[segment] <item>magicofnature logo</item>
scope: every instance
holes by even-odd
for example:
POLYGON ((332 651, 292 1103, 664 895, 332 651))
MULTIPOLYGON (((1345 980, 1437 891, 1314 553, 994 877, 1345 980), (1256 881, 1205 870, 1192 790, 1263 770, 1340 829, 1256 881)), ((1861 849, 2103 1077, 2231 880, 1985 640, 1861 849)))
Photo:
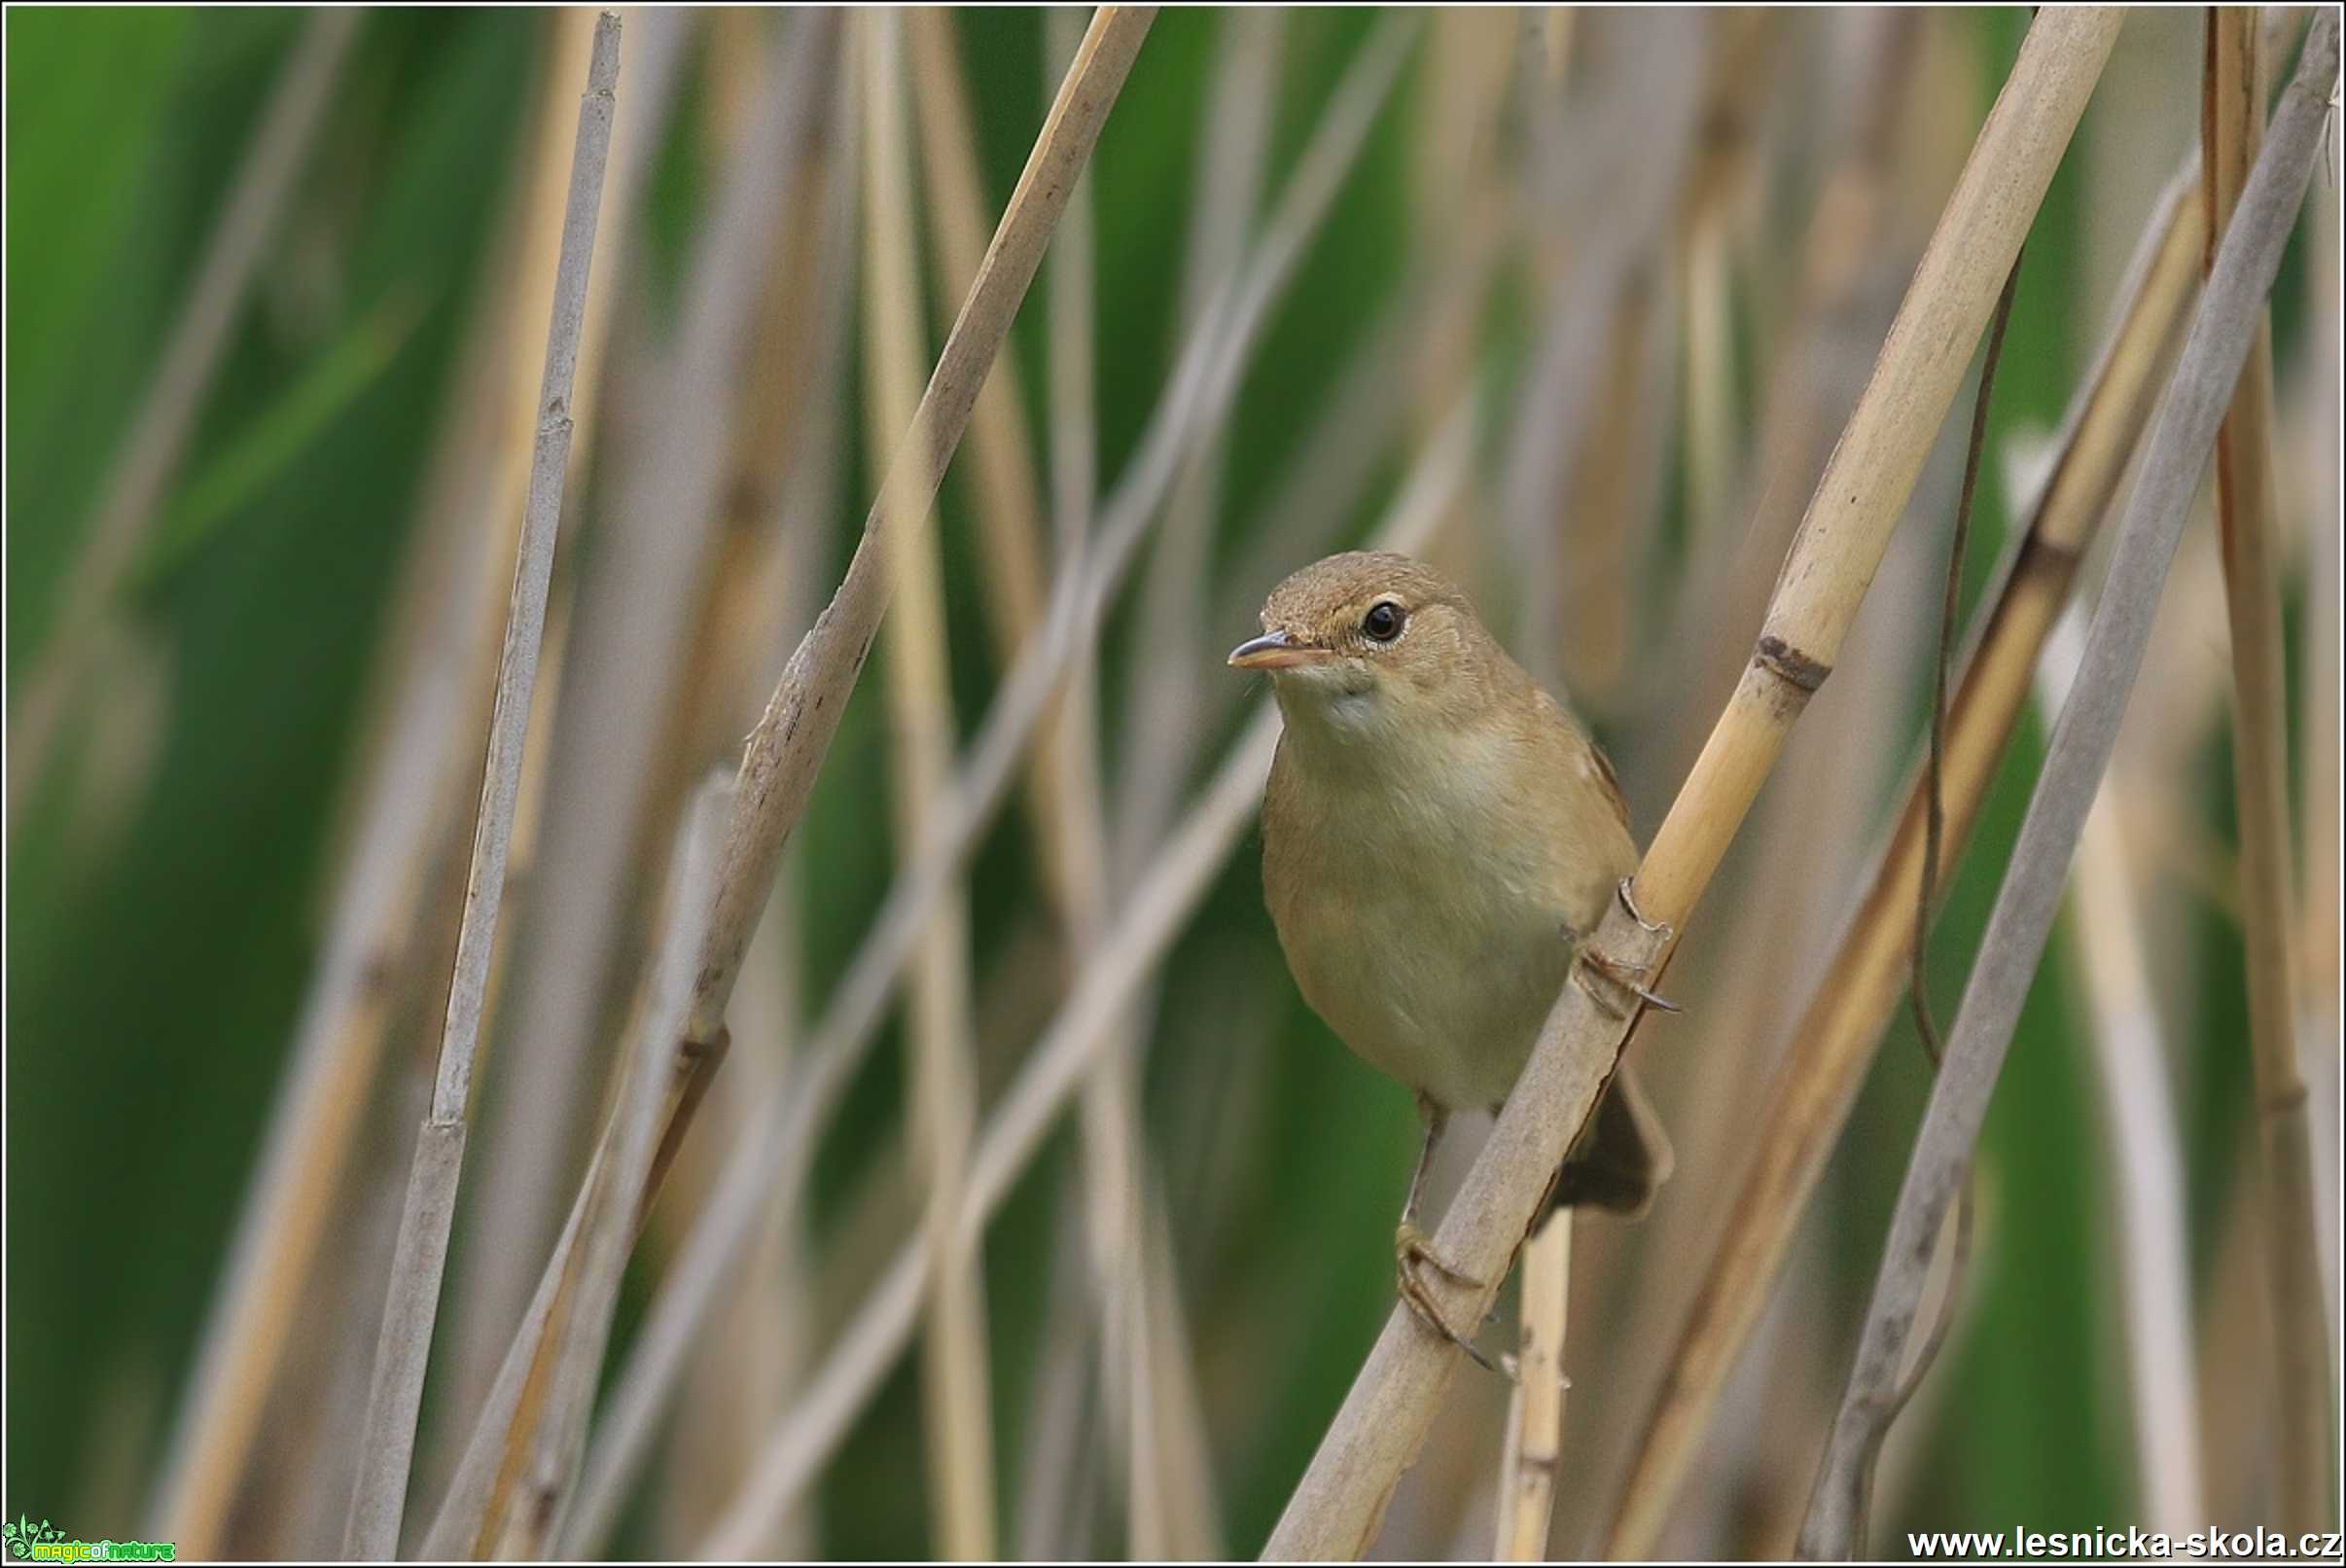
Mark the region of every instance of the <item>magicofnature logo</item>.
POLYGON ((0 1547, 12 1560, 56 1562, 174 1561, 175 1543, 99 1540, 92 1542, 70 1538, 45 1518, 36 1522, 20 1513, 17 1517, 0 1522, 0 1547))

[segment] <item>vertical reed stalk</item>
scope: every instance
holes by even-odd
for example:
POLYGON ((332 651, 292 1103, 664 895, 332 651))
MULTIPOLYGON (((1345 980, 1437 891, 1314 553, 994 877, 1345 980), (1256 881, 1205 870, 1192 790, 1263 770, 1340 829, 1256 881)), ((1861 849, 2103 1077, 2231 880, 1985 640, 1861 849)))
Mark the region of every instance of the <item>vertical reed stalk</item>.
POLYGON ((2264 303, 2312 170, 2338 55, 2337 16, 2319 14, 2299 69, 2226 231, 2126 506, 2071 699, 2060 717, 1953 1028, 1899 1198, 1859 1349, 1800 1531, 1803 1555, 1845 1556, 1862 1551, 1871 1467, 1895 1409, 1938 1234, 1968 1175, 1980 1125, 2150 632, 2160 588, 2233 389, 2262 329, 2264 303))
POLYGON ((636 866, 665 828, 652 819, 663 732, 673 710, 720 517, 725 445, 752 321, 786 216, 799 213, 800 148, 815 120, 836 26, 828 11, 794 14, 772 43, 753 124, 728 157, 682 286, 675 342, 652 360, 646 376, 658 390, 639 460, 630 464, 579 576, 564 682, 555 708, 550 769, 563 786, 550 793, 537 907, 521 933, 525 957, 483 1114, 483 1150, 500 1177, 481 1192, 477 1219, 468 1226, 465 1332, 500 1345, 509 1337, 556 1229, 594 1121, 593 1087, 606 1081, 614 1033, 608 1007, 636 866))
POLYGON ((682 1028, 702 936, 731 782, 721 775, 701 786, 680 824, 670 860, 665 926, 649 975, 635 1049, 622 1058, 602 1142, 578 1204, 584 1218, 575 1283, 548 1336, 553 1352, 530 1441, 510 1450, 520 1463, 511 1481, 495 1556, 505 1559, 543 1557, 571 1502, 623 1271, 639 1229, 640 1212, 633 1195, 644 1189, 658 1155, 663 1108, 673 1074, 668 1052, 682 1028))
POLYGON ((619 18, 607 12, 599 19, 580 117, 540 401, 540 420, 490 729, 491 732, 456 961, 429 1116, 419 1129, 362 1436, 360 1469, 344 1542, 345 1556, 385 1558, 396 1555, 415 1432, 468 1126, 470 1087, 499 913, 573 425, 570 406, 614 111, 620 42, 619 18))
MULTIPOLYGON (((1171 944, 1258 807, 1277 735, 1276 714, 1264 702, 1123 906, 1067 999, 989 1118, 974 1159, 956 1222, 968 1235, 980 1234, 1113 1037, 1115 1024, 1171 944)), ((790 1508, 817 1474, 906 1345, 931 1282, 929 1252, 917 1239, 903 1248, 796 1406, 769 1435, 749 1481, 701 1545, 703 1555, 729 1556, 790 1508)), ((1376 549, 1421 549, 1462 485, 1476 405, 1470 396, 1430 446, 1377 536, 1376 549)))
MULTIPOLYGON (((1643 1558, 1654 1550, 1706 1421, 1760 1314, 1909 974, 1915 907, 1925 851, 1926 807, 1919 774, 1910 784, 1895 829, 1795 1028, 1757 1123, 1762 1129, 1642 1431, 1603 1551, 1616 1559, 1643 1558)), ((1944 828, 1937 886, 1947 886, 2027 698, 2030 672, 2151 412, 2165 353, 2196 284, 2195 183, 2188 174, 2172 183, 2146 231, 2134 271, 2140 280, 2096 371, 2074 401, 2061 456, 2032 514, 1967 659, 1950 706, 1941 771, 1944 828)))
MULTIPOLYGON (((2286 1530, 2319 1531, 2332 1518, 2329 1341, 2319 1265, 2306 1087, 2297 1061, 2291 939, 2292 882, 2285 661, 2271 441, 2273 394, 2269 325, 2259 305, 2259 325, 2215 445, 2216 488, 2232 658, 2234 788, 2237 804, 2250 1042, 2261 1142, 2265 1246, 2280 1417, 2278 1518, 2286 1530)), ((2257 12, 2253 6, 2209 9, 2202 111, 2208 262, 2211 270, 2257 152, 2265 116, 2257 12)))
MULTIPOLYGON (((1744 676, 1641 865, 1632 892, 1643 921, 1617 903, 1594 937, 1601 951, 1657 976, 1675 931, 1683 928, 1810 696, 1830 671, 1948 408, 2020 244, 2114 42, 2121 16, 2105 8, 2041 12, 1986 123, 1815 496, 1744 676)), ((1440 1256, 1486 1288, 1454 1292, 1444 1307, 1456 1321, 1476 1321, 1506 1272, 1551 1176, 1611 1074, 1635 1018, 1615 1014, 1587 985, 1567 983, 1498 1123, 1435 1238, 1440 1256)), ((1355 1556, 1370 1545, 1392 1491, 1419 1447, 1459 1355, 1404 1308, 1390 1317, 1267 1545, 1266 1557, 1355 1556)))
POLYGON ((1561 1462, 1563 1406, 1569 1384, 1563 1362, 1571 1271, 1573 1210, 1557 1209, 1525 1245, 1522 1264, 1523 1286, 1516 1383, 1511 1402, 1511 1429, 1498 1501, 1499 1518, 1495 1561, 1545 1561, 1561 1462))
MULTIPOLYGON (((2201 1477, 2201 1409, 2192 1380, 2177 1372, 2190 1366, 2193 1321, 2185 1158, 2170 1081, 2170 1059, 2149 971, 2139 895, 2117 790, 2106 789, 2086 820, 2079 849, 2070 921, 2092 1018, 2093 1047, 2120 1219, 2116 1245, 2140 1505, 2147 1524, 2180 1538, 2210 1517, 2201 1477)), ((2081 618, 2073 610, 2054 630, 2038 672, 2043 711, 2057 712, 2068 700, 2083 637, 2081 618)))
MULTIPOLYGON (((939 1282, 924 1332, 922 1390, 935 1551, 957 1560, 982 1560, 995 1555, 994 1469, 985 1301, 979 1250, 963 1246, 950 1224, 954 1196, 963 1179, 976 1116, 966 899, 957 883, 942 897, 922 936, 911 974, 907 1031, 911 1172, 939 1282)), ((858 14, 854 49, 864 120, 866 166, 865 334, 868 443, 875 452, 912 427, 923 343, 898 17, 874 11, 858 14)), ((939 548, 924 506, 882 523, 902 610, 882 623, 891 743, 891 807, 901 861, 918 859, 935 837, 952 760, 951 702, 944 647, 945 608, 939 548)))

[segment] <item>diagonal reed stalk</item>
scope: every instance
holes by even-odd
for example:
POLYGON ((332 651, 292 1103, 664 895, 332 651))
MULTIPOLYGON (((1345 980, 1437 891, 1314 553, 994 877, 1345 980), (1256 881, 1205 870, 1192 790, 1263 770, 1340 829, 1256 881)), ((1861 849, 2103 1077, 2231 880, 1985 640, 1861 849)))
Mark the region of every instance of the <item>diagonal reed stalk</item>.
POLYGON ((725 445, 751 321, 784 230, 801 209, 799 150, 816 122, 837 27, 832 13, 816 8, 792 17, 766 48, 770 65, 749 124, 727 158, 682 288, 675 342, 648 367, 658 410, 577 575, 572 639, 554 710, 549 769, 562 787, 548 792, 531 919, 519 929, 522 957, 481 1116, 481 1148, 499 1179, 483 1188, 468 1223, 458 1327, 465 1400, 509 1338, 544 1258, 594 1119, 593 1091, 610 1070, 611 1030, 603 1024, 640 852, 655 854, 654 786, 719 524, 725 445))
MULTIPOLYGON (((1091 647, 1107 608, 1195 434, 1227 410, 1248 352, 1353 162, 1374 111, 1405 56, 1411 26, 1405 18, 1385 22, 1355 62, 1329 114, 1300 161, 1247 271, 1222 298, 1177 366, 1169 388, 1083 558, 1060 572, 1045 622, 1028 639, 975 740, 956 783, 950 827, 900 876, 807 1047, 788 1099, 764 1107, 739 1139, 717 1192, 656 1303, 610 1402, 610 1414, 589 1463, 586 1501, 568 1549, 599 1542, 644 1454, 693 1338, 740 1254, 750 1228, 777 1187, 794 1190, 803 1180, 815 1139, 841 1094, 885 1009, 921 924, 988 822, 1070 665, 1091 647)), ((715 947, 704 970, 704 989, 729 988, 739 950, 715 947)), ((760 733, 784 731, 790 723, 770 707, 760 733)), ((819 706, 800 698, 798 712, 820 717, 819 706)))
MULTIPOLYGON (((973 1163, 956 1221, 970 1237, 980 1234, 1115 1034, 1115 1025, 1180 932, 1258 807, 1278 731, 1275 711, 1264 701, 1123 905, 1075 986, 990 1117, 973 1163)), ((902 1248, 884 1277, 851 1317, 852 1326, 765 1443, 748 1482, 700 1547, 703 1556, 730 1557, 789 1508, 814 1478, 907 1342, 931 1281, 928 1251, 916 1242, 902 1248)), ((1409 551, 1421 548, 1463 485, 1476 407, 1471 395, 1439 433, 1378 531, 1376 548, 1409 551)))
MULTIPOLYGON (((1026 634, 1042 620, 1046 590, 1038 523, 1043 509, 1015 361, 1004 360, 990 377, 974 412, 970 436, 973 499, 985 548, 988 619, 1003 664, 1014 662, 1026 634)), ((1071 968, 1101 922, 1106 889, 1094 725, 1087 695, 1072 686, 1042 725, 1033 753, 1028 794, 1042 883, 1056 909, 1071 968)), ((972 125, 949 10, 914 12, 907 40, 916 78, 923 169, 942 265, 935 271, 940 291, 953 289, 976 270, 983 241, 983 204, 972 125)), ((1085 178, 1077 187, 1055 247, 1049 296, 1055 502, 1062 544, 1079 546, 1093 505, 1094 462, 1089 453, 1090 269, 1085 178)), ((1052 12, 1046 71, 1062 70, 1080 38, 1076 13, 1052 12)), ((1135 1140, 1129 1102, 1106 1105, 1105 1132, 1117 1144, 1135 1140)), ((1045 1356, 1084 1355, 1080 1336, 1073 1344, 1048 1343, 1045 1356)), ((1193 1498, 1184 1515, 1199 1513, 1193 1498)))
MULTIPOLYGON (((725 1052, 724 1015, 752 932, 765 906, 782 850, 802 813, 823 758, 884 613, 893 584, 881 535, 888 520, 927 510, 1059 216, 1074 175, 1086 160, 1154 18, 1153 8, 1100 8, 1045 125, 923 395, 910 437, 897 446, 844 580, 791 659, 745 749, 687 1028, 676 1049, 686 1068, 670 1096, 660 1146, 641 1203, 648 1205, 725 1052)), ((455 1554, 474 1539, 486 1511, 500 1454, 578 1234, 574 1224, 557 1244, 425 1546, 430 1555, 455 1554)), ((612 1466, 589 1464, 565 1538, 606 1529, 620 1484, 612 1466)))
POLYGON ((598 22, 580 116, 541 393, 537 438, 490 727, 490 738, 456 960, 429 1115, 419 1129, 361 1440, 360 1467, 344 1541, 344 1556, 385 1558, 396 1555, 421 1397, 468 1128, 469 1095, 500 908, 572 432, 571 399, 614 113, 621 31, 617 15, 605 12, 598 22))
POLYGON ((102 629, 115 616, 114 595, 150 536, 247 295, 331 101, 331 89, 365 16, 361 11, 330 9, 312 16, 296 42, 262 113, 128 432, 113 462, 85 545, 65 577, 45 644, 14 694, 15 712, 7 730, 6 789, 10 824, 18 824, 48 768, 79 685, 103 644, 102 629))
POLYGON ((1570 1284, 1573 1210, 1558 1209, 1527 1243, 1523 1252, 1521 1316, 1515 1384, 1511 1397, 1508 1434, 1498 1497, 1498 1523, 1494 1561, 1546 1561, 1560 1466, 1565 1394, 1569 1385, 1563 1362, 1570 1284))
MULTIPOLYGON (((1796 1026, 1757 1123, 1766 1130, 1745 1173, 1642 1432, 1603 1550, 1617 1560, 1647 1557, 1655 1548, 1712 1408, 1755 1325, 1908 977, 1926 833, 1925 782, 1917 775, 1871 878, 1796 1026)), ((2164 357, 2196 285, 2195 175, 2188 169, 2169 186, 2147 228, 2118 325, 2072 410, 2059 460, 2004 571, 1952 699, 1942 759, 1943 840, 1936 886, 1947 886, 2028 696, 2030 672, 2151 411, 2164 357)))
POLYGON ((534 1433, 508 1483, 509 1507, 495 1555, 504 1559, 542 1557, 572 1496, 624 1267, 641 1219, 632 1195, 645 1188, 658 1153, 661 1117, 674 1071, 666 1055, 683 1025, 705 925, 723 822, 729 803, 730 780, 720 775, 700 787, 680 824, 670 860, 666 924, 652 970, 636 1049, 623 1061, 597 1158, 580 1197, 582 1242, 574 1251, 576 1279, 547 1338, 557 1345, 545 1381, 534 1433))
MULTIPOLYGON (((2168 1044, 2158 1016, 2136 868, 2123 820, 2124 774, 2116 774, 2089 816, 2079 846, 2068 933, 2081 967, 2118 1214, 2116 1245, 2141 1515, 2150 1528, 2186 1536, 2208 1517, 2201 1453, 2203 1419, 2193 1379, 2175 1372, 2192 1364, 2193 1312, 2185 1152, 2170 1078, 2168 1044)), ((2040 712, 2056 713, 2069 699, 2083 640, 2082 616, 2073 606, 2047 639, 2037 676, 2040 712)))
MULTIPOLYGON (((2288 782, 2287 699, 2275 484, 2271 457, 2274 394, 2269 323, 2260 321, 2215 445, 2216 491, 2232 657, 2234 795, 2237 804, 2250 1042, 2262 1154, 2263 1240, 2273 1325, 2279 1418, 2277 1519, 2289 1531, 2320 1531, 2333 1515, 2328 1333, 2319 1267, 2307 1089, 2297 1059, 2290 912, 2294 906, 2288 782)), ((2253 6, 2209 9, 2202 108, 2207 256, 2211 270, 2256 157, 2263 126, 2265 96, 2257 11, 2253 6)))
MULTIPOLYGON (((1089 1299, 1096 1310, 1088 1331, 1043 1346, 1044 1361, 1072 1358, 1080 1369, 1096 1349, 1111 1468, 1120 1457, 1129 1554, 1137 1559, 1162 1558, 1169 1550, 1147 1420, 1150 1406, 1136 1354, 1145 1270, 1132 1243, 1141 1221, 1136 1201, 1143 1137, 1127 1046, 1108 1055, 1085 1086, 1082 1127, 1081 1196, 1071 1233, 1087 1245, 1089 1299)), ((1047 310, 1049 470, 1049 510, 1056 559, 1063 564, 1083 558, 1098 500, 1095 304, 1096 239, 1089 181, 1074 193, 1064 246, 1053 259, 1047 310)), ((1081 972, 1110 907, 1104 805, 1101 798, 1096 673, 1090 660, 1079 660, 1069 671, 1060 708, 1037 739, 1037 766, 1050 780, 1064 819, 1047 835, 1047 872, 1055 873, 1068 973, 1081 972)), ((1053 72, 1074 46, 1078 14, 1053 8, 1044 19, 1043 69, 1053 72)))
MULTIPOLYGON (((921 937, 910 977, 907 1040, 911 1173, 940 1281, 923 1336, 922 1389, 934 1551, 958 1561, 995 1556, 993 1421, 981 1253, 962 1246, 950 1224, 952 1197, 964 1176, 977 1113, 967 897, 958 882, 942 896, 921 937)), ((854 54, 863 114, 866 192, 865 331, 867 439, 876 452, 911 425, 924 348, 899 16, 869 10, 856 17, 854 54)), ((942 560, 926 508, 884 522, 902 610, 883 623, 891 765, 891 810, 901 862, 916 859, 935 835, 953 751, 942 560)), ((1058 227, 1062 246, 1079 208, 1072 200, 1058 227)))
MULTIPOLYGON (((2338 14, 2318 14, 2299 67, 2227 228, 2127 501, 2071 699, 2060 716, 1956 1019, 1901 1191, 1859 1347, 1800 1532, 1803 1555, 1841 1558, 1863 1550, 1870 1473, 1898 1399, 1938 1235, 1970 1170, 1976 1137, 2149 639, 2160 590, 2235 385, 2263 327, 2264 304, 2317 157, 2328 95, 2338 66, 2338 14)), ((2324 1391, 2327 1349, 2317 1339, 2309 1372, 2324 1391)), ((2274 1240, 2311 1259, 2310 1234, 2274 1240)), ((2310 1295, 2315 1328, 2321 1326, 2318 1287, 2310 1295)))
MULTIPOLYGON (((2115 38, 2121 14, 2104 7, 2041 12, 1981 131, 1794 544, 1751 660, 1635 877, 1633 896, 1644 921, 1617 901, 1595 935, 1599 950, 1656 977, 1675 932, 1683 928, 1812 694, 1826 679, 1963 376, 2009 267, 2115 38)), ((1448 1263, 1484 1287, 1453 1290, 1443 1307, 1454 1321, 1477 1322, 1502 1281, 1553 1173, 1611 1074, 1636 1017, 1619 1016, 1587 985, 1567 983, 1489 1140, 1444 1217, 1435 1246, 1448 1263)), ((1267 1544, 1268 1558, 1356 1556, 1370 1545, 1394 1488, 1416 1454, 1458 1359, 1455 1348, 1403 1308, 1390 1317, 1267 1544)))
MULTIPOLYGON (((441 542, 401 591, 418 609, 395 661, 399 664, 325 944, 296 1027, 285 1076, 162 1471, 152 1536, 171 1536, 193 1556, 215 1555, 307 1280, 314 1270, 398 1004, 416 980, 423 945, 416 910, 441 843, 459 844, 471 759, 459 738, 485 724, 504 596, 529 472, 542 344, 527 340, 551 304, 577 121, 566 86, 586 73, 594 18, 583 12, 552 52, 512 239, 506 297, 484 325, 467 390, 451 417, 424 511, 441 542), (477 464, 493 476, 480 496, 471 478, 477 464)), ((632 40, 631 89, 606 178, 613 206, 622 211, 674 70, 662 67, 658 40, 676 31, 655 23, 632 40)), ((582 436, 589 436, 612 267, 592 275, 572 411, 582 436)), ((333 1504, 338 1534, 347 1486, 333 1504)), ((604 243, 624 246, 624 228, 604 243)))

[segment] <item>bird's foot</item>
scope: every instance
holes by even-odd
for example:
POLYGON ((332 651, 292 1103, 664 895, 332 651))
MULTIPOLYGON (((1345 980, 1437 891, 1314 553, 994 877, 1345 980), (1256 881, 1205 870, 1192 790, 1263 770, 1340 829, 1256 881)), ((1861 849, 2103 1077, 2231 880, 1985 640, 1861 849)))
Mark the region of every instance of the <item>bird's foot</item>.
POLYGON ((1425 1327, 1458 1347, 1480 1368, 1496 1373, 1500 1371, 1468 1336, 1462 1336, 1451 1325, 1428 1287, 1427 1274, 1435 1275, 1479 1295, 1488 1285, 1448 1264, 1434 1251, 1429 1237, 1411 1221, 1404 1219, 1395 1235, 1397 1294, 1425 1327))
MULTIPOLYGON (((1652 966, 1615 958, 1584 943, 1580 950, 1584 970, 1605 979, 1617 995, 1611 999, 1583 981, 1583 988, 1614 1012, 1625 1016, 1631 1008, 1617 998, 1620 992, 1659 1011, 1677 1013, 1683 1010, 1642 983, 1652 966)), ((1667 935, 1669 926, 1647 919, 1634 901, 1631 878, 1621 877, 1617 884, 1617 896, 1624 911, 1647 933, 1667 935)))

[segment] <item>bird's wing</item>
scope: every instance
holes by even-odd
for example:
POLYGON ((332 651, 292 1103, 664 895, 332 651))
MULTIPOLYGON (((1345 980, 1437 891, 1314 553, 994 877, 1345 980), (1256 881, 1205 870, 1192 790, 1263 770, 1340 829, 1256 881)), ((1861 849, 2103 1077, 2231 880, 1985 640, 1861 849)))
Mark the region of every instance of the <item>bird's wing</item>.
POLYGON ((1612 765, 1604 752, 1592 739, 1583 733, 1581 738, 1590 757, 1614 811, 1625 833, 1629 831, 1628 810, 1612 765))

